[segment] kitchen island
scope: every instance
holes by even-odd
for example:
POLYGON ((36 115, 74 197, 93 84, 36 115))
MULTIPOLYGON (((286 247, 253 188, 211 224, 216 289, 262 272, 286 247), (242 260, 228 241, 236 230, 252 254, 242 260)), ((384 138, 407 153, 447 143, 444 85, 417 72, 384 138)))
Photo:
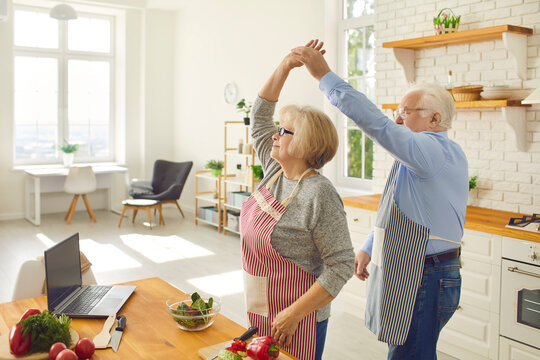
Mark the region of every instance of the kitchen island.
MULTIPOLYGON (((197 332, 187 332, 179 329, 166 310, 166 299, 184 293, 158 277, 122 283, 126 285, 137 285, 135 291, 122 308, 118 315, 125 315, 127 319, 126 327, 117 353, 110 348, 97 349, 91 360, 110 359, 138 359, 145 360, 154 359, 158 360, 169 359, 200 359, 198 351, 203 348, 231 340, 245 332, 247 329, 219 313, 214 324, 205 330, 197 332)), ((9 333, 11 326, 17 322, 24 311, 29 308, 47 309, 47 296, 42 296, 0 304, 0 336, 9 333)), ((76 330, 81 338, 87 337, 91 339, 100 332, 106 319, 72 319, 71 327, 76 330)))

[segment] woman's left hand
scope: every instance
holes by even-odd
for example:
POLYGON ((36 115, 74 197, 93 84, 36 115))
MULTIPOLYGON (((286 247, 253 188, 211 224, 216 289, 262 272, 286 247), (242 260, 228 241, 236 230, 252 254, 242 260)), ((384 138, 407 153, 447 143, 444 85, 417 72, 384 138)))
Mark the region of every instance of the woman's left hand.
POLYGON ((287 346, 291 344, 292 338, 296 331, 301 320, 290 308, 286 308, 277 314, 272 324, 271 332, 271 336, 282 346, 287 346))

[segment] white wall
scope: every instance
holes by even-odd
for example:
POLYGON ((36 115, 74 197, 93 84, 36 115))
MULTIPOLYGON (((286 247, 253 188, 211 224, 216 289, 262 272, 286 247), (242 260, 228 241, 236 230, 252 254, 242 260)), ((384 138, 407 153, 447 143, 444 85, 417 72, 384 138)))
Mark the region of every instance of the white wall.
MULTIPOLYGON (((398 103, 406 89, 406 83, 400 66, 395 60, 390 49, 381 48, 383 42, 433 35, 432 19, 441 8, 450 7, 456 15, 462 14, 459 31, 506 24, 533 28, 533 35, 528 37, 528 80, 521 81, 513 68, 512 61, 501 40, 495 40, 416 51, 416 82, 438 82, 446 85, 448 70, 453 70, 455 85, 478 84, 507 84, 513 87, 532 88, 540 87, 540 61, 539 57, 540 33, 540 2, 536 0, 449 0, 443 1, 427 0, 377 0, 375 10, 377 18, 376 37, 377 104, 398 103)), ((514 132, 504 120, 500 109, 479 109, 460 110, 449 136, 462 146, 468 156, 470 176, 478 175, 478 191, 471 192, 471 205, 529 214, 540 210, 540 105, 535 105, 527 110, 527 139, 530 149, 526 152, 517 151, 514 132)), ((392 160, 380 147, 376 147, 374 166, 375 181, 374 192, 381 192, 392 160)))
MULTIPOLYGON (((269 1, 259 0, 239 0, 231 1, 209 0, 191 4, 177 13, 175 45, 175 112, 174 131, 175 137, 174 152, 177 160, 194 160, 194 167, 180 201, 183 207, 194 208, 194 171, 202 169, 208 159, 223 159, 224 135, 224 120, 242 121, 242 114, 236 112, 234 105, 227 104, 222 96, 225 84, 232 81, 238 85, 239 99, 243 97, 252 102, 259 89, 282 58, 294 47, 304 44, 310 39, 324 36, 324 0, 269 1)), ((283 91, 278 108, 284 103, 309 104, 322 109, 323 98, 316 83, 303 68, 291 73, 283 91)), ((237 145, 237 138, 233 137, 229 145, 237 145)))

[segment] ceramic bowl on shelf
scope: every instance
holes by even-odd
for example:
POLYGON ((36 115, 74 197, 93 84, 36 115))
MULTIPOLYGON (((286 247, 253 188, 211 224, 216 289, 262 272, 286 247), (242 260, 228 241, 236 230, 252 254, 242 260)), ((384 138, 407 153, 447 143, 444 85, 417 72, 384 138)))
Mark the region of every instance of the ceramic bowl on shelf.
POLYGON ((487 100, 502 100, 509 99, 512 95, 512 90, 508 89, 499 89, 495 90, 485 90, 480 93, 481 98, 487 100))

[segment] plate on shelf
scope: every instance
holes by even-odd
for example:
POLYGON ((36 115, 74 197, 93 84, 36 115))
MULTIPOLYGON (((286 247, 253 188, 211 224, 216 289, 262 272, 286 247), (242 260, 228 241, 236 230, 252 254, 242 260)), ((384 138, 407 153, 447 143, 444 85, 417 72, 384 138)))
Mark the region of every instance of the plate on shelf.
POLYGON ((496 89, 487 91, 485 90, 480 93, 480 95, 482 99, 491 100, 505 100, 510 98, 513 94, 512 90, 506 89, 496 89))

